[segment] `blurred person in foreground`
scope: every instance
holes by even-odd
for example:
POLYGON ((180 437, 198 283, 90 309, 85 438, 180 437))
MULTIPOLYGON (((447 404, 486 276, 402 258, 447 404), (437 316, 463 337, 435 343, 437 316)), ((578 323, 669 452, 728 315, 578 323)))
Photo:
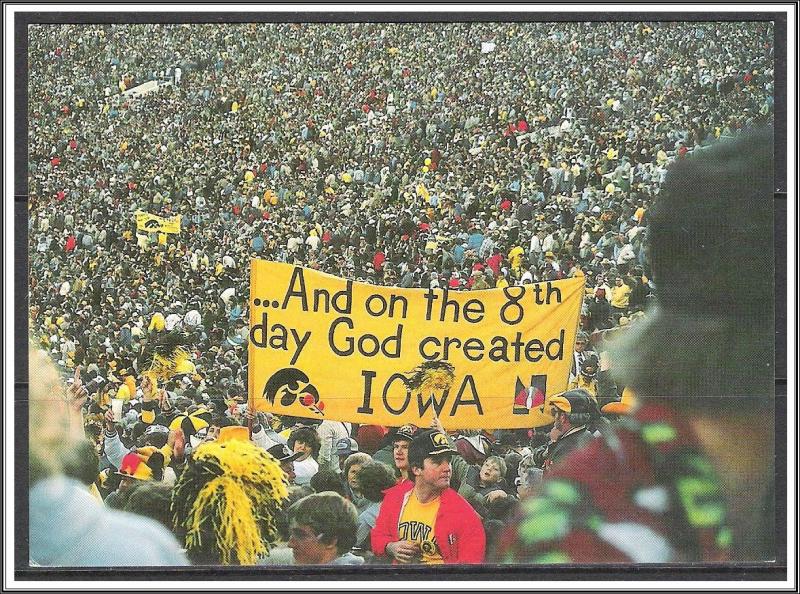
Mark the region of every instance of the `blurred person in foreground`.
POLYGON ((501 563, 555 563, 618 562, 636 563, 754 561, 774 559, 774 383, 772 201, 772 132, 761 130, 674 163, 650 218, 651 260, 659 307, 633 330, 612 356, 618 382, 638 394, 640 407, 619 419, 613 428, 553 466, 537 495, 522 502, 517 524, 506 532, 494 558, 501 563))
POLYGON ((81 383, 78 367, 69 390, 65 388, 53 364, 45 353, 36 350, 29 353, 29 364, 32 371, 29 387, 30 474, 29 507, 30 565, 68 567, 164 566, 186 566, 188 562, 174 536, 155 520, 106 508, 91 494, 85 485, 65 474, 74 452, 85 439, 81 410, 87 394, 81 383))

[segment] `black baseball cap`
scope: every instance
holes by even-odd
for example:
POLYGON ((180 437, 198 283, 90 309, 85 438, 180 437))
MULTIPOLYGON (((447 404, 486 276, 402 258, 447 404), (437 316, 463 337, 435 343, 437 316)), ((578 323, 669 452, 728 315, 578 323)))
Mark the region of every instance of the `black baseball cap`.
POLYGON ((419 428, 412 424, 407 424, 398 428, 392 440, 393 442, 401 440, 406 440, 412 442, 415 435, 419 432, 419 428))
POLYGON ((421 467, 426 458, 442 454, 454 454, 458 452, 451 446, 447 436, 443 433, 437 430, 425 430, 416 434, 411 443, 408 454, 409 465, 414 466, 421 467))
POLYGON ((598 372, 599 362, 597 357, 593 355, 588 355, 581 365, 581 373, 586 376, 590 377, 594 377, 598 372))
POLYGON ((292 453, 285 444, 277 444, 267 449, 267 452, 273 456, 277 460, 282 463, 287 462, 292 462, 301 456, 303 452, 292 453))

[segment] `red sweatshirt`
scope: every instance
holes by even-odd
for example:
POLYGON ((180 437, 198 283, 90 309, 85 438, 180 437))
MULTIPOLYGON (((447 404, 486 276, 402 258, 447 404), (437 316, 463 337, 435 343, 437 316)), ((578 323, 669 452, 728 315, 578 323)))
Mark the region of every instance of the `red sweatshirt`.
MULTIPOLYGON (((439 546, 445 564, 476 564, 484 562, 485 550, 485 535, 481 519, 469 503, 452 488, 448 488, 440 495, 440 504, 434 529, 436 540, 439 546)), ((399 540, 398 525, 402 511, 414 487, 414 482, 404 481, 386 491, 375 525, 371 533, 371 545, 376 556, 386 556, 386 544, 399 540)))

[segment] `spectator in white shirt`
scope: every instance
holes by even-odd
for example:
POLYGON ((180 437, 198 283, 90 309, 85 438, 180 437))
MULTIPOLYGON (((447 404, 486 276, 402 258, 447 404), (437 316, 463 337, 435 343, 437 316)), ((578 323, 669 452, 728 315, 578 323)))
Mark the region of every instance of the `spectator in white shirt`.
POLYGON ((301 456, 294 461, 294 468, 296 475, 295 483, 302 486, 309 484, 311 479, 319 470, 319 465, 316 458, 319 454, 320 446, 320 440, 316 431, 310 427, 300 427, 291 433, 287 444, 290 450, 296 453, 301 453, 301 456))
POLYGON ((320 469, 327 469, 337 473, 340 472, 339 460, 336 445, 339 440, 349 438, 352 427, 350 423, 330 420, 324 420, 316 429, 320 442, 319 454, 317 459, 320 469))

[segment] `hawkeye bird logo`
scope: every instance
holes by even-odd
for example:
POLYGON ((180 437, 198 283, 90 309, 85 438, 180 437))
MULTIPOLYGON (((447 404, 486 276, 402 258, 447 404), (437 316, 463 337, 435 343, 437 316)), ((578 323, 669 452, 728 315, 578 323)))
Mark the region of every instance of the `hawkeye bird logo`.
POLYGON ((310 381, 307 375, 295 368, 284 368, 273 374, 266 382, 263 393, 264 398, 274 406, 276 397, 280 396, 279 404, 283 407, 287 407, 298 401, 303 406, 318 414, 323 416, 324 404, 321 400, 317 388, 310 381))
POLYGON ((448 443, 447 439, 445 435, 437 432, 432 435, 432 441, 435 446, 440 447, 447 447, 448 443))

